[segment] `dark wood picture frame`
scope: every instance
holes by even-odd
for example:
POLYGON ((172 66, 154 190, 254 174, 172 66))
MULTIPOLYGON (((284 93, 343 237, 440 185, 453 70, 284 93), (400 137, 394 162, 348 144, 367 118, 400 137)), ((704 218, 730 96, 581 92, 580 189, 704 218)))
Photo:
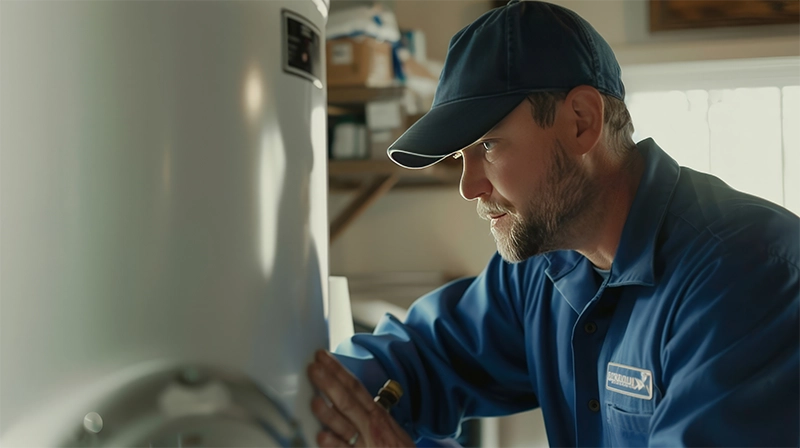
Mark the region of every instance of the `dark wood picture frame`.
POLYGON ((800 23, 800 1, 796 0, 650 0, 650 31, 654 32, 671 30, 737 26, 766 25, 794 23, 800 23))

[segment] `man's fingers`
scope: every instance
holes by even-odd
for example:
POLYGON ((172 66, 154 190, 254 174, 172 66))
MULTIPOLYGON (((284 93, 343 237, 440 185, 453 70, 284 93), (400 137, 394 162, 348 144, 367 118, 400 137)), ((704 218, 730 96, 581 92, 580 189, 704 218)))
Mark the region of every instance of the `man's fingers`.
POLYGON ((317 443, 322 447, 338 447, 349 448, 351 440, 356 448, 371 446, 396 447, 413 447, 414 444, 409 435, 385 412, 374 402, 372 397, 359 381, 331 355, 324 351, 317 351, 314 360, 308 367, 308 375, 313 385, 322 393, 323 397, 316 397, 312 402, 312 411, 326 428, 317 435, 317 443), (327 404, 324 398, 329 399, 327 404))
POLYGON ((325 448, 351 448, 346 442, 342 440, 330 431, 320 431, 317 435, 317 442, 320 447, 325 448))
POLYGON ((367 411, 354 397, 355 393, 340 382, 335 372, 332 372, 329 366, 317 361, 308 366, 308 375, 314 385, 330 400, 334 407, 356 426, 360 430, 365 429, 369 418, 367 411))
POLYGON ((349 441, 357 432, 356 427, 336 409, 331 407, 320 397, 315 397, 312 402, 312 411, 319 421, 335 435, 344 440, 349 441))
POLYGON ((376 406, 373 398, 359 380, 343 366, 330 354, 323 350, 318 350, 315 355, 315 360, 325 367, 326 371, 334 375, 341 385, 352 394, 352 398, 367 412, 374 410, 376 406))

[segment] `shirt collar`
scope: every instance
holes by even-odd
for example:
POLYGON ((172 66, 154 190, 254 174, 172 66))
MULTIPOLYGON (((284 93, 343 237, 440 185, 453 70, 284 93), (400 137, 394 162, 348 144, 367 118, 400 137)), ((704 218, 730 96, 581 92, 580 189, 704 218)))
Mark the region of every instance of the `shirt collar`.
MULTIPOLYGON (((667 155, 651 138, 638 142, 637 147, 645 161, 645 168, 625 224, 617 251, 612 266, 607 286, 618 286, 635 284, 652 286, 655 282, 653 264, 657 237, 671 198, 679 177, 679 167, 676 161, 667 155)), ((555 284, 561 284, 562 280, 574 281, 578 278, 567 278, 574 272, 576 276, 581 269, 576 269, 584 257, 573 251, 556 251, 544 255, 550 263, 546 273, 555 284)))
POLYGON ((645 168, 623 230, 619 246, 612 264, 609 286, 636 284, 652 286, 655 282, 653 267, 656 247, 656 241, 671 199, 679 178, 680 168, 676 161, 664 152, 652 139, 648 138, 638 143, 637 147, 645 160, 645 168))

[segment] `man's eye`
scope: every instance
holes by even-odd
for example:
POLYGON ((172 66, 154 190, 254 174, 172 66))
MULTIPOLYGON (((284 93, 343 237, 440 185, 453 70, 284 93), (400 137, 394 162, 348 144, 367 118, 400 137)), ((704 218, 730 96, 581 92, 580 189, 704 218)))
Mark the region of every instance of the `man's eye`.
POLYGON ((482 142, 483 147, 486 152, 490 152, 496 146, 496 142, 492 141, 486 141, 482 142))

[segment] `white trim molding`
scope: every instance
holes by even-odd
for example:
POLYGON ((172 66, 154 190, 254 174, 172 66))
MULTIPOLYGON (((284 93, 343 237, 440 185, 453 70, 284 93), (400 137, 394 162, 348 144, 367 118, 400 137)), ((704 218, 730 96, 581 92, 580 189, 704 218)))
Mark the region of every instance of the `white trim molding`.
POLYGON ((764 58, 646 64, 622 66, 622 77, 628 94, 636 92, 649 91, 704 89, 702 90, 750 87, 781 87, 789 85, 800 85, 800 57, 781 57, 777 58, 764 58))

